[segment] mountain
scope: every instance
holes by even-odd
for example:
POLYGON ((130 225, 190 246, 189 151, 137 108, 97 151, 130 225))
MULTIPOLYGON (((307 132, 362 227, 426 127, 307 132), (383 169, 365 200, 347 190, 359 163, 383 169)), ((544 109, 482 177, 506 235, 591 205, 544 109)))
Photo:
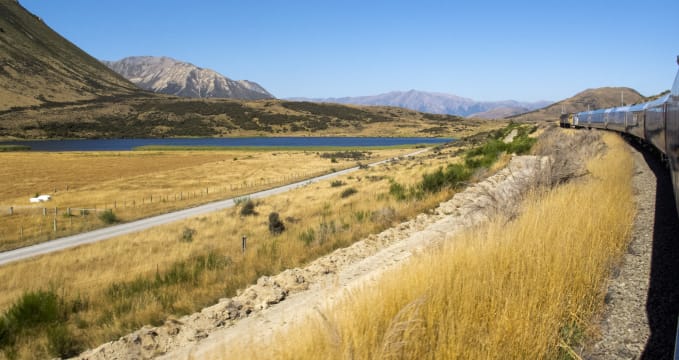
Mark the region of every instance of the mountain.
POLYGON ((271 94, 258 84, 247 80, 232 80, 212 70, 201 68, 189 63, 180 61, 167 57, 137 56, 122 59, 118 61, 102 61, 105 65, 145 90, 184 97, 201 98, 228 98, 250 100, 275 98, 271 94))
POLYGON ((288 100, 323 102, 362 105, 368 105, 395 106, 423 112, 438 114, 445 114, 463 116, 469 116, 473 114, 483 114, 488 111, 499 108, 512 109, 518 109, 518 111, 528 111, 543 107, 550 104, 550 101, 541 101, 532 103, 528 102, 521 102, 510 100, 506 101, 488 102, 484 102, 449 94, 412 90, 404 92, 397 91, 371 96, 314 99, 300 98, 293 98, 288 100))
POLYGON ((601 87, 603 88, 587 89, 571 97, 555 103, 549 106, 519 115, 509 116, 508 119, 523 121, 558 120, 562 113, 572 113, 594 109, 614 107, 623 104, 632 104, 646 101, 646 98, 633 89, 625 87, 601 87))
POLYGON ((0 0, 0 66, 0 111, 7 111, 13 108, 48 105, 92 100, 104 97, 131 95, 141 92, 136 86, 117 74, 52 30, 39 18, 29 12, 15 0, 0 0))

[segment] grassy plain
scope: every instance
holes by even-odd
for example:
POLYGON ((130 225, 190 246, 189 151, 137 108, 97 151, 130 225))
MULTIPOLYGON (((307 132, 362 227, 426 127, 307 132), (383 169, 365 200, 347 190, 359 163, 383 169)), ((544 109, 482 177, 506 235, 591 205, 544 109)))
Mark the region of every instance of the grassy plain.
MULTIPOLYGON (((472 230, 452 239, 443 247, 414 259, 406 265, 384 276, 370 287, 351 294, 337 306, 321 310, 325 318, 315 317, 277 337, 277 341, 263 348, 254 346, 247 349, 228 349, 229 358, 270 359, 354 358, 445 359, 512 359, 579 358, 573 349, 590 331, 590 319, 603 307, 606 281, 625 250, 629 239, 634 208, 631 182, 633 162, 621 138, 611 134, 605 134, 608 150, 603 157, 591 160, 587 166, 590 175, 547 192, 535 192, 523 204, 522 214, 515 220, 499 218, 488 225, 472 230)), ((224 351, 213 359, 224 359, 224 351)))
POLYGON ((104 226, 93 210, 112 209, 119 221, 128 221, 224 198, 243 195, 274 186, 301 180, 316 175, 353 166, 360 162, 376 161, 414 151, 412 147, 393 148, 371 149, 363 153, 365 157, 342 157, 347 154, 354 155, 356 150, 275 150, 261 149, 205 151, 165 151, 42 153, 33 152, 11 153, 0 153, 0 228, 0 250, 10 249, 104 226), (29 204, 28 199, 37 194, 52 194, 52 201, 38 204, 29 204), (88 209, 89 215, 80 217, 82 208, 88 209), (72 208, 70 217, 66 216, 66 208, 72 208), (49 208, 46 217, 43 213, 43 207, 49 208), (9 207, 13 207, 13 215, 9 216, 9 207), (55 219, 58 231, 53 231, 55 219), (58 208, 56 216, 53 208, 58 208))
MULTIPOLYGON (((8 348, 19 358, 33 358, 38 354, 66 354, 52 349, 55 343, 68 339, 67 348, 81 350, 116 338, 146 324, 159 324, 169 317, 194 312, 222 297, 230 296, 263 275, 278 273, 284 269, 298 266, 340 247, 345 246, 431 208, 452 194, 450 188, 421 197, 399 200, 390 194, 391 184, 396 182, 406 187, 415 187, 423 179, 423 174, 433 172, 449 163, 459 161, 459 147, 439 147, 420 156, 360 170, 349 175, 306 186, 287 193, 257 201, 254 215, 243 216, 241 206, 122 237, 0 267, 0 309, 11 310, 31 292, 50 291, 58 295, 65 310, 54 331, 32 329, 16 330, 24 336, 12 337, 8 348), (271 235, 267 220, 272 212, 278 213, 286 228, 281 235, 271 235), (244 255, 240 246, 241 236, 248 236, 248 248, 244 255)), ((257 160, 266 156, 271 166, 280 166, 283 160, 315 170, 331 166, 354 165, 356 161, 322 158, 316 153, 268 154, 230 153, 199 153, 185 154, 189 158, 196 156, 205 163, 197 166, 205 177, 228 176, 231 167, 247 161, 252 176, 263 176, 261 172, 274 170, 255 167, 257 160), (215 164, 215 156, 225 156, 215 164)), ((178 165, 191 160, 173 162, 163 154, 140 152, 128 156, 154 159, 160 170, 149 173, 135 166, 129 167, 130 176, 112 181, 115 185, 133 189, 162 181, 166 184, 180 181, 196 171, 195 167, 178 165), (168 161, 175 170, 162 169, 162 161, 168 161), (167 182, 170 173, 173 181, 167 182)), ((118 157, 112 154, 97 154, 94 161, 118 157)), ((389 155, 411 151, 388 150, 389 155)), ((79 190, 91 189, 85 182, 79 190)), ((66 154, 84 158, 88 154, 66 154)))
MULTIPOLYGON (((424 201, 399 202, 388 195, 392 166, 367 170, 339 179, 347 185, 334 187, 327 181, 264 200, 256 205, 256 216, 241 216, 239 207, 124 237, 6 266, 0 268, 1 307, 6 308, 26 291, 54 288, 71 300, 84 299, 88 306, 68 320, 70 329, 84 345, 93 346, 120 336, 145 324, 159 324, 169 316, 193 312, 221 297, 233 295, 237 289, 255 281, 259 276, 276 273, 286 268, 298 266, 336 248, 342 247, 435 205, 450 193, 443 192, 424 201), (287 228, 281 235, 273 237, 268 230, 267 217, 272 211, 279 212, 287 228), (244 256, 241 252, 240 236, 248 236, 248 248, 244 256), (356 188, 358 192, 343 199, 340 195, 348 188, 356 188), (200 269, 208 258, 213 259, 209 269, 200 269), (183 235, 188 228, 193 234, 189 240, 183 235), (186 279, 170 279, 187 275, 186 279), (81 326, 88 331, 78 331, 81 326)), ((405 166, 413 166, 409 171, 400 172, 396 179, 406 184, 418 178, 425 165, 419 165, 414 161, 405 166)), ((34 354, 35 339, 24 339, 27 358, 34 354)))

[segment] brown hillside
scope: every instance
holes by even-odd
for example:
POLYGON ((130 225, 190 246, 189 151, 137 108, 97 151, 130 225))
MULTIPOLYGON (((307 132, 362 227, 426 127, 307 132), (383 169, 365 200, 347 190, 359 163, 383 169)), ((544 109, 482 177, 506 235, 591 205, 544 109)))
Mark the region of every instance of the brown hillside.
POLYGON ((604 88, 588 89, 577 94, 570 98, 555 103, 547 107, 530 112, 512 116, 506 118, 517 121, 557 121, 563 112, 570 113, 585 111, 589 109, 607 108, 621 105, 621 94, 625 104, 631 104, 640 102, 645 100, 645 97, 640 94, 635 90, 627 87, 602 87, 604 88))
POLYGON ((41 19, 27 11, 15 0, 0 0, 0 66, 0 111, 16 108, 96 99, 102 96, 126 95, 139 92, 137 87, 111 70, 48 27, 41 19))

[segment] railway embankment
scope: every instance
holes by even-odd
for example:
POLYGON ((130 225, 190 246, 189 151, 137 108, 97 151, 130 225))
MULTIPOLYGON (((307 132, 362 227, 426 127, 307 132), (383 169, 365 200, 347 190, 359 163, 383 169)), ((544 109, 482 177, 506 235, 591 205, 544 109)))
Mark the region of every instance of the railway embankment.
POLYGON ((679 312, 679 284, 676 280, 676 275, 679 271, 679 244, 676 240, 679 232, 679 222, 674 208, 671 179, 665 166, 657 154, 632 142, 632 151, 635 162, 635 171, 633 182, 637 212, 635 216, 630 244, 618 268, 614 271, 606 292, 604 309, 599 322, 600 335, 581 352, 584 359, 668 359, 673 357, 677 316, 679 312))

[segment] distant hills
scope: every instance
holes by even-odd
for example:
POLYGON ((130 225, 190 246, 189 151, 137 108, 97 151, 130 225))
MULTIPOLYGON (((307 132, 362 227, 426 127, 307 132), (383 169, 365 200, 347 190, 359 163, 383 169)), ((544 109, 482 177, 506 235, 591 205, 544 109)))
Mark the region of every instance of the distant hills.
POLYGON ((522 102, 512 100, 492 102, 479 101, 454 95, 440 93, 412 90, 408 91, 397 91, 371 96, 332 98, 292 98, 288 100, 364 105, 394 106, 429 113, 454 115, 468 117, 491 118, 500 118, 537 109, 549 105, 552 101, 522 102))
POLYGON ((136 86, 117 74, 61 36, 48 27, 41 19, 27 11, 15 0, 0 0, 0 71, 0 111, 18 107, 49 105, 97 99, 103 97, 137 95, 140 91, 136 86))
POLYGON ((605 108, 619 106, 623 104, 632 104, 646 101, 646 98, 633 89, 625 87, 602 87, 604 88, 588 89, 583 91, 571 97, 555 103, 549 106, 529 112, 507 117, 516 121, 538 121, 546 119, 558 119, 562 113, 573 113, 592 109, 605 108))
MULTIPOLYGON (((321 99, 325 101, 362 104, 356 105, 284 101, 274 99, 242 100, 215 98, 185 98, 142 90, 50 29, 41 19, 30 13, 14 0, 0 0, 0 118, 0 138, 98 138, 212 136, 427 136, 458 137, 498 125, 491 122, 438 113, 456 113, 466 116, 500 117, 513 111, 540 107, 545 103, 495 102, 480 102, 451 95, 414 91, 396 92, 370 97, 331 99, 321 99)), ((618 105, 622 95, 626 103, 642 102, 645 98, 630 88, 602 88, 587 90, 552 105, 509 118, 519 121, 557 121, 562 111, 571 112, 618 105)), ((181 75, 174 81, 168 76, 160 88, 188 89, 191 81, 198 86, 193 91, 202 96, 218 88, 218 77, 201 77, 196 67, 179 64, 181 70, 169 71, 178 74, 193 74, 186 83, 181 75)), ((149 85, 153 77, 133 69, 135 61, 129 61, 123 68, 149 85)), ((235 81, 246 89, 267 98, 271 95, 259 86, 248 81, 235 81)), ((182 63, 168 58, 157 58, 147 63, 182 63)), ((247 92, 230 87, 233 97, 247 92)))
POLYGON ((212 70, 201 68, 190 63, 179 61, 168 57, 134 56, 115 61, 102 61, 107 66, 143 89, 158 93, 195 98, 228 98, 250 100, 267 99, 275 97, 257 83, 245 80, 233 80, 212 70))

